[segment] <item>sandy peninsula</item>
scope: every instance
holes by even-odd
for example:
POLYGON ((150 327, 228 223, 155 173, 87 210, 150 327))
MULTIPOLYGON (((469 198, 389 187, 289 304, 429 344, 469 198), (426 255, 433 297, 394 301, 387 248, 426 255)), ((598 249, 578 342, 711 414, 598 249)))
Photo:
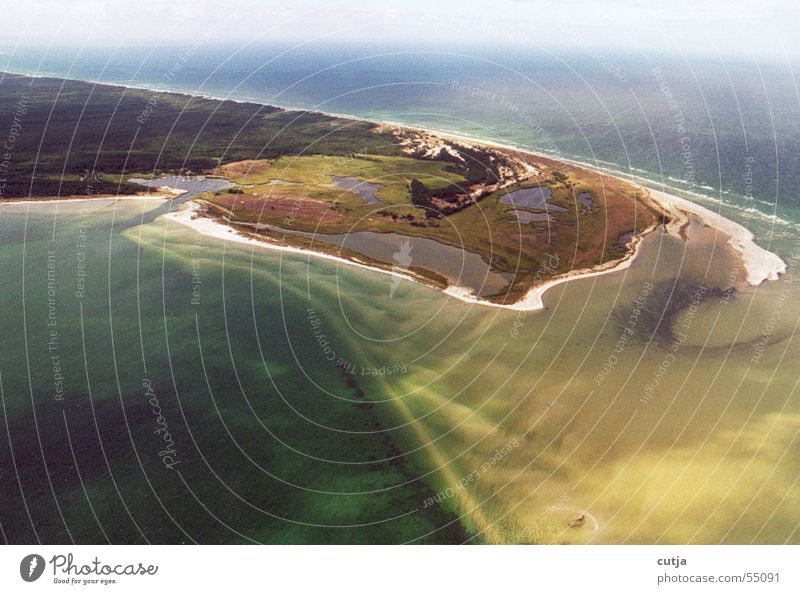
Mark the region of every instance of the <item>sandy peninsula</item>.
MULTIPOLYGON (((405 270, 378 266, 352 258, 340 257, 329 253, 262 240, 209 216, 201 202, 189 201, 175 211, 162 215, 166 219, 191 228, 200 234, 238 243, 281 252, 318 258, 385 274, 441 290, 448 296, 466 303, 517 311, 535 311, 544 309, 543 295, 550 289, 571 281, 591 278, 622 271, 630 267, 638 253, 643 239, 658 226, 653 226, 631 238, 628 252, 624 257, 589 268, 572 270, 530 288, 521 299, 511 303, 499 303, 479 298, 468 288, 452 285, 443 289, 434 286, 425 278, 405 270)), ((664 227, 668 233, 678 237, 683 226, 693 217, 727 237, 729 244, 741 258, 748 284, 755 287, 766 281, 778 279, 787 269, 786 263, 777 255, 758 245, 752 233, 742 225, 690 200, 664 192, 636 186, 667 214, 670 222, 664 227)), ((87 202, 114 202, 124 200, 150 200, 167 201, 183 194, 186 190, 164 187, 159 187, 160 194, 45 199, 33 200, 9 200, 0 202, 0 206, 87 202)), ((607 177, 615 177, 606 173, 596 172, 607 177)))

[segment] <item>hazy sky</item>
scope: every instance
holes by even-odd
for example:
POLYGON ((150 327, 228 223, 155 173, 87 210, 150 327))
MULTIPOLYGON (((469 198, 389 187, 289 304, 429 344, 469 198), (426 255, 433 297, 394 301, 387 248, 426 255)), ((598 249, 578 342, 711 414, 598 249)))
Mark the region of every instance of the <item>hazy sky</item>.
POLYGON ((2 0, 2 40, 14 43, 64 42, 128 44, 167 37, 181 42, 197 38, 225 41, 281 40, 304 41, 319 39, 412 42, 500 43, 519 45, 612 47, 728 53, 732 52, 800 56, 800 4, 795 0, 492 0, 480 2, 472 0, 276 0, 24 0, 2 0))

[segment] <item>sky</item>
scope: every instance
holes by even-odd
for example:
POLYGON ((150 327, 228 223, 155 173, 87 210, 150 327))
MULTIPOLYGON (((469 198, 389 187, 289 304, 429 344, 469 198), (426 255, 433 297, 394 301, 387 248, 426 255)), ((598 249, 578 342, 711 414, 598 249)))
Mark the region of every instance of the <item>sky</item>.
POLYGON ((178 43, 198 41, 239 42, 270 41, 307 42, 389 42, 401 44, 504 45, 511 48, 529 46, 552 47, 613 48, 631 51, 678 51, 686 53, 735 54, 800 58, 800 4, 795 0, 529 0, 280 0, 24 0, 0 0, 0 42, 26 45, 71 43, 130 45, 168 39, 178 43))

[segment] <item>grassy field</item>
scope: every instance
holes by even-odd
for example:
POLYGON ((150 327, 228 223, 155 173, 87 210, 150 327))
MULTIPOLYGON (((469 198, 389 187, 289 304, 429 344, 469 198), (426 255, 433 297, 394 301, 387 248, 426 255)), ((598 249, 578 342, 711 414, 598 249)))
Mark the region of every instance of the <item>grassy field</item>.
MULTIPOLYGON (((532 157, 527 157, 544 173, 536 178, 498 190, 473 205, 441 218, 426 217, 426 209, 412 204, 409 188, 412 179, 418 179, 433 189, 455 184, 468 185, 467 179, 451 171, 451 165, 441 162, 389 156, 360 156, 347 159, 319 156, 299 156, 228 164, 215 171, 240 185, 236 188, 209 198, 212 203, 224 209, 236 221, 320 234, 336 234, 370 231, 430 238, 480 255, 495 271, 514 274, 515 280, 509 288, 493 297, 498 300, 516 300, 537 280, 543 280, 554 274, 590 267, 624 257, 628 248, 618 240, 626 233, 641 232, 656 221, 654 214, 631 185, 574 167, 532 157), (551 191, 550 203, 565 210, 550 213, 552 220, 520 223, 511 212, 516 207, 500 201, 515 189, 544 186, 551 191), (373 194, 381 204, 368 204, 354 192, 337 189, 332 184, 331 175, 351 177, 380 187, 373 194), (584 191, 591 195, 592 207, 587 209, 576 197, 584 191)), ((286 236, 285 241, 305 247, 308 242, 301 238, 286 236)))

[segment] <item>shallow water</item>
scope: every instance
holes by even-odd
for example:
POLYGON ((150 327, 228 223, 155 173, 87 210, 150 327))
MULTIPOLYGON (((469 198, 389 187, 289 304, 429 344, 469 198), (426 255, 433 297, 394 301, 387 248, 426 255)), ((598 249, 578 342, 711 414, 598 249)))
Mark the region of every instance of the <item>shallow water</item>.
POLYGON ((566 284, 545 294, 546 312, 526 314, 446 307, 432 324, 392 348, 400 360, 422 352, 420 373, 406 375, 392 393, 402 399, 400 420, 417 419, 407 439, 440 471, 440 490, 454 489, 450 503, 490 542, 798 542, 798 492, 796 486, 800 402, 794 393, 794 370, 800 356, 793 330, 800 318, 796 287, 784 281, 734 292, 724 291, 737 275, 729 249, 701 230, 692 248, 670 237, 653 235, 645 241, 640 256, 628 272, 566 284), (770 332, 769 321, 777 310, 788 327, 770 332), (442 345, 429 335, 432 330, 448 337, 442 345), (497 450, 514 446, 495 463, 497 450))
POLYGON ((0 272, 5 280, 0 300, 0 328, 7 339, 0 346, 0 381, 6 438, 0 447, 0 466, 8 480, 2 482, 0 519, 6 540, 17 543, 227 542, 342 543, 464 540, 463 530, 439 507, 421 509, 417 502, 433 494, 384 429, 367 394, 322 351, 302 294, 304 263, 259 253, 253 268, 249 251, 200 236, 180 225, 146 221, 171 202, 102 200, 82 203, 0 206, 0 272), (290 283, 279 280, 292 269, 290 283))
POLYGON ((184 193, 180 195, 179 200, 183 202, 205 192, 213 192, 226 189, 233 187, 233 184, 224 179, 219 178, 196 176, 181 176, 167 175, 151 179, 131 178, 128 181, 153 189, 157 189, 163 187, 167 187, 173 189, 184 190, 184 193))
POLYGON ((140 225, 157 206, 148 201, 1 207, 2 329, 6 339, 0 347, 4 413, 13 448, 3 446, 4 468, 16 469, 3 484, 3 527, 13 542, 106 542, 340 542, 465 540, 461 524, 480 542, 797 542, 800 405, 795 390, 800 353, 793 333, 800 317, 800 300, 791 279, 734 291, 726 289, 741 276, 728 248, 708 228, 692 227, 692 245, 657 232, 645 239, 639 256, 628 271, 561 285, 545 294, 546 311, 523 313, 466 304, 419 285, 383 275, 327 261, 221 242, 162 219, 140 225), (144 379, 152 383, 174 443, 177 467, 166 468, 144 379), (56 400, 48 304, 50 251, 54 251, 56 340, 63 383, 63 400, 56 400))

